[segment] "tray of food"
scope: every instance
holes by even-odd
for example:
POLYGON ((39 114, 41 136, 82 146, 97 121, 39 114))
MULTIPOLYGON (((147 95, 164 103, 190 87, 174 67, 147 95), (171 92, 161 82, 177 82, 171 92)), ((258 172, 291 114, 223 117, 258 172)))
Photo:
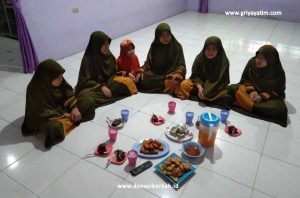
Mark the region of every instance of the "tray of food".
POLYGON ((163 160, 158 164, 154 167, 156 172, 169 182, 174 185, 178 185, 179 186, 183 184, 189 178, 194 174, 196 168, 188 162, 185 161, 180 157, 174 153, 172 153, 172 154, 163 160))

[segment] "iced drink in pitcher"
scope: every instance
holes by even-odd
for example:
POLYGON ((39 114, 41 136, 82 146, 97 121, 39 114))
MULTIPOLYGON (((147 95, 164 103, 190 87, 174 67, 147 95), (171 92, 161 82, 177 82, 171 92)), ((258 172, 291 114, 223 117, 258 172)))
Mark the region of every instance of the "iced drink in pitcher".
POLYGON ((213 113, 205 112, 200 115, 200 120, 199 131, 198 142, 205 147, 208 147, 213 146, 215 141, 218 129, 220 123, 220 119, 217 115, 213 113))

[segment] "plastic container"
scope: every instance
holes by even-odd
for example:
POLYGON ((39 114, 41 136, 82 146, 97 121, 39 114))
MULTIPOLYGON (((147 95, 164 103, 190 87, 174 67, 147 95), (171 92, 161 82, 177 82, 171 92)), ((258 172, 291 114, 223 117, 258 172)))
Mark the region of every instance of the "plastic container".
POLYGON ((168 104, 168 111, 169 109, 168 113, 170 114, 174 114, 175 113, 176 103, 175 101, 169 101, 168 104))
POLYGON ((205 112, 200 115, 199 133, 198 137, 198 141, 202 146, 207 147, 213 146, 215 141, 216 137, 220 122, 220 118, 216 114, 208 112, 205 112))

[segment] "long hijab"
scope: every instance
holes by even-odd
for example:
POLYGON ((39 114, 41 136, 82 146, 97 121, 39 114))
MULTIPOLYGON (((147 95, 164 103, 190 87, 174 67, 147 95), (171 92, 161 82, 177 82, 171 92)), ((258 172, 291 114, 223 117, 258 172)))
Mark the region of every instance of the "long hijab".
POLYGON ((109 50, 109 54, 104 54, 100 53, 100 48, 106 41, 111 42, 111 38, 107 36, 104 32, 96 31, 91 34, 89 42, 84 54, 81 64, 79 74, 78 81, 75 90, 77 95, 82 89, 92 88, 100 84, 110 82, 116 75, 117 70, 116 67, 116 59, 109 50))
POLYGON ((73 90, 71 86, 63 79, 62 83, 59 87, 55 87, 52 85, 52 81, 66 71, 56 61, 49 59, 40 63, 37 68, 33 77, 27 87, 26 99, 25 116, 25 121, 29 119, 36 122, 49 120, 50 118, 59 117, 65 113, 64 105, 64 101, 74 96, 73 90))
POLYGON ((207 97, 213 97, 222 91, 227 89, 228 84, 230 83, 229 70, 229 61, 227 57, 220 38, 212 36, 207 38, 201 51, 197 56, 193 64, 192 69, 192 73, 190 78, 194 83, 198 83, 202 85, 204 89, 203 94, 207 97), (216 56, 212 59, 208 59, 205 54, 206 47, 211 44, 215 45, 218 51, 216 56))
POLYGON ((259 54, 263 55, 267 62, 267 66, 262 68, 257 67, 255 59, 256 57, 251 58, 248 62, 243 72, 240 82, 242 84, 246 84, 253 85, 258 92, 266 92, 280 97, 285 98, 285 84, 286 82, 285 73, 281 64, 278 51, 271 45, 264 45, 256 52, 256 56, 259 54))
POLYGON ((157 26, 157 27, 155 31, 155 38, 151 45, 148 53, 146 62, 145 62, 144 66, 151 70, 155 73, 160 74, 167 74, 176 71, 181 71, 185 76, 186 70, 185 61, 181 44, 177 41, 173 34, 172 34, 170 26, 166 23, 162 23, 157 26), (169 44, 165 45, 160 42, 160 37, 165 31, 169 32, 171 36, 171 40, 169 44))

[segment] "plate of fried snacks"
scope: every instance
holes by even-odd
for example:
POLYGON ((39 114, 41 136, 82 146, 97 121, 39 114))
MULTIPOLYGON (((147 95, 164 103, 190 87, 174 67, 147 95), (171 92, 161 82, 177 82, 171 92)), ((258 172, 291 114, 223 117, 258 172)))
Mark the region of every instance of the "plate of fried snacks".
POLYGON ((177 184, 178 186, 184 183, 189 177, 193 175, 195 171, 195 167, 188 162, 184 161, 184 160, 174 153, 171 154, 171 155, 166 158, 161 162, 154 167, 157 173, 159 174, 168 181, 172 184, 177 184))
POLYGON ((165 142, 161 140, 151 139, 143 139, 145 140, 140 140, 136 142, 133 146, 133 150, 135 150, 138 152, 138 156, 140 157, 147 158, 157 158, 161 157, 165 155, 169 152, 170 148, 168 144, 165 142))

